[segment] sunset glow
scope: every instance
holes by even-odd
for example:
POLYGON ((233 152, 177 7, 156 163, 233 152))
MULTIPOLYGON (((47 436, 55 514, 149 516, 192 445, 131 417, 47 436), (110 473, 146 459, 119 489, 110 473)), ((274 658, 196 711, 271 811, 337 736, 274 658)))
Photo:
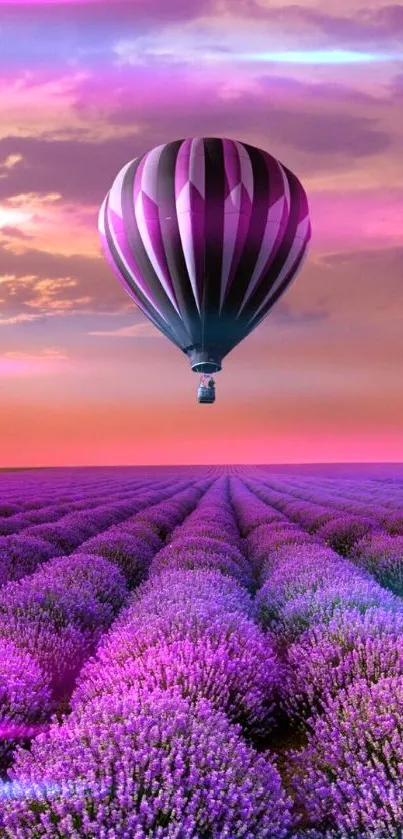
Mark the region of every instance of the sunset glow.
POLYGON ((24 224, 30 220, 31 216, 27 213, 20 210, 6 207, 0 207, 0 228, 10 225, 11 226, 19 226, 24 224))

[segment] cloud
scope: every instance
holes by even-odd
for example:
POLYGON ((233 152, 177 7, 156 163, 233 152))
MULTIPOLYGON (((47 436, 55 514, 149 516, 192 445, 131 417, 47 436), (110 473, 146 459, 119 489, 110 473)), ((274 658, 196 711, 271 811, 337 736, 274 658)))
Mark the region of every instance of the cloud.
POLYGON ((348 16, 326 15, 312 9, 308 15, 308 19, 321 29, 323 33, 335 42, 339 42, 342 38, 344 43, 357 46, 365 44, 378 45, 386 44, 390 47, 396 44, 403 44, 403 7, 399 4, 392 4, 370 10, 364 7, 357 10, 348 16))
POLYGON ((8 306, 12 311, 10 317, 14 317, 13 310, 17 310, 16 314, 25 316, 30 314, 29 310, 37 310, 39 315, 55 313, 59 314, 68 311, 76 311, 89 306, 92 297, 81 295, 77 290, 77 280, 67 276, 62 278, 53 279, 40 277, 36 275, 17 276, 13 274, 0 276, 0 286, 2 290, 4 303, 3 310, 7 310, 8 306))
POLYGON ((22 378, 26 380, 34 376, 40 375, 55 374, 58 370, 59 364, 66 365, 68 361, 67 355, 62 351, 55 347, 46 347, 32 352, 23 350, 8 351, 4 353, 0 353, 0 376, 8 378, 12 380, 22 378))
POLYGON ((211 5, 210 0, 198 0, 197 4, 184 0, 170 0, 166 3, 159 0, 94 0, 86 2, 36 2, 30 3, 0 2, 2 30, 3 35, 1 60, 6 67, 18 66, 28 70, 41 66, 64 68, 83 66, 89 57, 103 63, 109 52, 111 40, 128 31, 146 32, 166 23, 191 19, 209 11, 211 5), (18 50, 14 49, 18 40, 18 50))
POLYGON ((45 194, 27 193, 14 196, 0 203, 0 243, 10 252, 21 255, 28 249, 67 256, 78 254, 83 256, 100 257, 100 245, 97 227, 98 206, 82 205, 72 201, 64 202, 59 194, 45 194))
MULTIPOLYGON (((85 124, 81 124, 77 115, 74 120, 72 110, 80 84, 86 76, 86 72, 80 72, 75 68, 56 68, 53 62, 50 69, 42 68, 22 67, 20 61, 15 68, 8 64, 4 67, 0 64, 0 94, 2 106, 2 120, 0 130, 0 138, 14 133, 18 136, 34 136, 41 132, 49 131, 57 124, 60 135, 74 127, 77 132, 86 130, 85 124)), ((23 169, 24 161, 20 160, 12 168, 23 169)), ((0 174, 2 179, 7 172, 3 165, 0 174)), ((2 31, 2 45, 8 39, 2 31)), ((42 45, 44 39, 38 36, 38 44, 42 45)), ((92 126, 95 132, 99 126, 92 126)), ((14 51, 21 57, 20 51, 14 51)), ((10 37, 12 43, 14 38, 10 37)))
POLYGON ((94 27, 94 12, 96 16, 96 25, 105 22, 111 25, 133 23, 165 21, 180 19, 186 20, 207 11, 213 4, 208 0, 198 0, 197 4, 184 0, 172 0, 168 4, 159 0, 101 0, 41 0, 37 2, 30 0, 0 0, 0 5, 4 19, 9 21, 16 20, 49 22, 53 21, 77 24, 87 23, 94 27), (49 10, 48 6, 52 6, 51 13, 49 10))
POLYGON ((102 79, 94 77, 83 81, 77 94, 75 106, 83 121, 95 119, 94 108, 102 109, 104 123, 118 135, 122 130, 126 136, 112 136, 96 141, 80 136, 62 139, 50 136, 30 137, 9 136, 0 140, 0 158, 7 159, 11 154, 24 159, 7 172, 7 177, 0 179, 0 201, 22 193, 46 194, 56 192, 64 202, 77 202, 82 205, 99 206, 117 173, 125 163, 158 144, 186 136, 231 136, 264 145, 281 158, 281 150, 296 149, 306 172, 327 169, 330 164, 339 169, 362 157, 383 153, 389 148, 391 140, 390 129, 386 130, 381 121, 387 105, 363 94, 355 94, 346 86, 334 84, 314 84, 266 74, 252 84, 242 80, 237 87, 237 77, 194 81, 182 72, 172 74, 167 66, 161 65, 153 75, 148 68, 112 74, 109 85, 102 79), (170 97, 166 96, 166 78, 169 77, 170 97))
POLYGON ((359 250, 329 253, 320 255, 313 253, 287 295, 286 300, 292 311, 303 312, 307 310, 320 311, 326 310, 334 324, 338 323, 335 335, 342 335, 342 322, 356 335, 371 336, 370 344, 385 342, 385 346, 393 346, 396 355, 396 339, 401 345, 401 267, 403 263, 403 250, 401 246, 396 247, 373 249, 367 248, 359 250))
MULTIPOLYGON (((156 28, 148 33, 127 33, 113 44, 112 49, 116 57, 115 64, 130 66, 153 65, 158 60, 174 65, 185 63, 191 65, 195 64, 200 68, 223 64, 222 71, 225 72, 225 64, 264 63, 306 64, 337 65, 399 60, 400 44, 395 44, 394 52, 390 43, 379 48, 376 44, 367 44, 359 48, 349 46, 342 38, 328 43, 329 39, 320 35, 320 30, 329 22, 329 17, 322 16, 309 9, 293 11, 287 26, 284 25, 287 15, 268 9, 269 31, 263 26, 259 17, 247 16, 208 17, 156 28)), ((330 18, 333 23, 336 18, 330 18)))
POLYGON ((390 90, 393 98, 397 97, 399 98, 403 98, 403 73, 399 73, 391 80, 390 90))
POLYGON ((28 240, 32 240, 33 236, 20 229, 17 227, 10 225, 2 225, 0 229, 0 235, 5 238, 13 240, 14 239, 28 240))
POLYGON ((105 337, 142 338, 160 338, 165 337, 150 323, 144 322, 146 323, 140 323, 112 330, 90 331, 89 334, 95 336, 105 337))
MULTIPOLYGON (((375 0, 374 7, 355 4, 350 0, 346 3, 345 14, 326 13, 317 6, 300 5, 296 3, 274 4, 257 0, 238 0, 237 15, 279 25, 287 32, 303 27, 311 33, 311 37, 321 38, 322 46, 335 44, 350 48, 385 45, 389 46, 403 44, 403 7, 399 4, 383 4, 379 0, 375 0)), ((226 7, 230 16, 232 7, 231 0, 226 0, 226 7)), ((341 10, 343 4, 339 2, 337 7, 341 10)))
MULTIPOLYGON (((308 303, 308 306, 302 310, 297 308, 290 303, 288 297, 290 292, 286 292, 284 297, 277 302, 274 307, 269 313, 270 323, 275 323, 280 326, 284 324, 289 325, 302 325, 320 322, 328 319, 330 315, 328 308, 319 301, 316 306, 308 303), (309 308, 309 304, 313 307, 309 308)), ((300 279, 295 281, 304 283, 304 275, 300 274, 300 279)), ((260 333, 253 333, 254 335, 260 333)))
POLYGON ((54 347, 46 347, 34 354, 21 351, 10 351, 3 353, 3 358, 20 361, 46 360, 53 361, 63 361, 67 359, 66 354, 59 349, 54 347))
POLYGON ((398 246, 402 241, 403 211, 403 188, 365 189, 351 189, 340 191, 334 189, 312 190, 310 197, 310 205, 313 234, 313 245, 322 252, 343 252, 362 251, 370 248, 380 251, 398 246))
MULTIPOLYGON (((131 84, 131 71, 126 80, 121 79, 120 94, 109 102, 109 122, 117 127, 135 122, 141 110, 143 126, 133 144, 137 154, 156 144, 183 136, 240 136, 251 141, 251 135, 266 136, 265 146, 275 143, 277 147, 286 145, 313 155, 322 154, 327 160, 334 154, 357 157, 385 151, 390 143, 390 134, 382 128, 378 119, 385 111, 384 103, 360 92, 356 93, 346 84, 302 81, 275 74, 262 74, 251 83, 242 78, 236 95, 238 75, 237 71, 229 80, 225 75, 199 78, 190 72, 175 71, 160 61, 158 67, 151 73, 150 68, 135 68, 136 88, 131 84), (171 93, 169 100, 164 96, 164 79, 170 77, 171 93), (226 95, 229 83, 232 89, 232 96, 226 95)), ((81 87, 81 107, 85 109, 85 103, 101 95, 98 80, 88 78, 81 87)), ((317 167, 321 163, 316 159, 311 162, 317 167)))
POLYGON ((136 311, 134 304, 124 292, 104 259, 81 256, 62 256, 29 249, 18 255, 0 247, 0 264, 4 273, 0 277, 0 294, 4 301, 0 308, 0 313, 3 318, 11 318, 22 315, 32 319, 33 310, 37 311, 37 317, 57 313, 70 314, 80 312, 118 312, 136 311))
POLYGON ((23 323, 29 323, 33 322, 37 320, 41 317, 43 320, 43 315, 41 316, 32 314, 32 315, 25 313, 21 313, 16 315, 12 315, 8 317, 4 317, 0 316, 0 326, 12 326, 23 323))
POLYGON ((23 161, 22 155, 18 154, 10 154, 5 159, 4 163, 0 164, 0 170, 3 169, 9 170, 13 168, 17 165, 23 161))
POLYGON ((20 137, 10 136, 0 140, 0 157, 12 154, 21 154, 24 158, 23 162, 9 171, 8 177, 0 180, 0 200, 22 193, 54 193, 62 195, 65 201, 76 200, 83 204, 100 204, 120 168, 129 160, 136 156, 137 150, 142 146, 136 133, 125 137, 112 138, 96 142, 79 138, 72 140, 61 140, 52 138, 20 137))

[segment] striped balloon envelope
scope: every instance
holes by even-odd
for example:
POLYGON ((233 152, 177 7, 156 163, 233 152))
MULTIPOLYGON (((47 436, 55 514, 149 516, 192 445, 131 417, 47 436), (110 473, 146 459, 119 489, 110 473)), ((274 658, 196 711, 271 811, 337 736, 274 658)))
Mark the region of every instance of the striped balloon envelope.
POLYGON ((158 329, 189 357, 192 369, 204 373, 220 371, 222 359, 262 321, 293 280, 304 259, 311 234, 307 197, 301 184, 293 173, 267 152, 238 141, 214 138, 191 138, 160 145, 126 164, 117 175, 102 205, 99 216, 99 229, 103 250, 115 274, 134 301, 158 329))

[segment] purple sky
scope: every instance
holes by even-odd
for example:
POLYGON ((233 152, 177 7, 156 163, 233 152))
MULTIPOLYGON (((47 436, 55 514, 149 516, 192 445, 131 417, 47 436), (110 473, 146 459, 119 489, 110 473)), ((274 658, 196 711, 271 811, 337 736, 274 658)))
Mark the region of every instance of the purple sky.
POLYGON ((150 462, 268 462, 354 460, 403 460, 403 329, 403 7, 378 0, 286 3, 257 0, 128 0, 124 2, 0 2, 0 409, 0 465, 150 462), (218 404, 204 409, 195 403, 196 378, 183 355, 155 332, 131 304, 100 255, 96 224, 98 208, 116 173, 128 160, 162 142, 193 135, 227 136, 265 148, 298 174, 308 194, 313 227, 311 251, 300 276, 264 324, 227 358, 217 380, 218 404))

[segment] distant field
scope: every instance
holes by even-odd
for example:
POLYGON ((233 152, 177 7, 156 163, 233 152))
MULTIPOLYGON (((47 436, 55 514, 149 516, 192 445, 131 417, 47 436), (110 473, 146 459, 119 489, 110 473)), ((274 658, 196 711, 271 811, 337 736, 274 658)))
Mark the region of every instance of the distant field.
POLYGON ((0 817, 0 838, 59 837, 63 839, 387 839, 402 839, 403 815, 403 464, 323 464, 290 466, 133 467, 3 470, 0 476, 0 764, 3 807, 0 817))
POLYGON ((284 465, 264 466, 265 471, 275 472, 281 474, 286 473, 300 475, 313 475, 335 477, 372 479, 393 478, 399 478, 403 480, 403 463, 356 463, 348 463, 344 464, 340 463, 334 464, 314 464, 284 465))
MULTIPOLYGON (((320 463, 318 464, 262 464, 258 467, 271 473, 305 475, 320 475, 332 477, 354 477, 367 479, 392 478, 396 477, 403 480, 403 463, 332 463, 328 464, 320 463)), ((111 467, 45 467, 40 469, 33 467, 26 469, 20 467, 0 469, 0 473, 11 472, 33 472, 74 474, 78 472, 94 472, 107 471, 111 474, 119 470, 122 474, 129 472, 136 474, 143 472, 151 476, 155 474, 163 474, 171 472, 180 473, 181 471, 198 470, 204 471, 210 467, 197 465, 180 467, 174 466, 155 466, 141 467, 131 466, 123 467, 119 466, 111 467)), ((234 469, 242 471, 251 468, 247 466, 223 467, 210 466, 223 472, 234 469)))

